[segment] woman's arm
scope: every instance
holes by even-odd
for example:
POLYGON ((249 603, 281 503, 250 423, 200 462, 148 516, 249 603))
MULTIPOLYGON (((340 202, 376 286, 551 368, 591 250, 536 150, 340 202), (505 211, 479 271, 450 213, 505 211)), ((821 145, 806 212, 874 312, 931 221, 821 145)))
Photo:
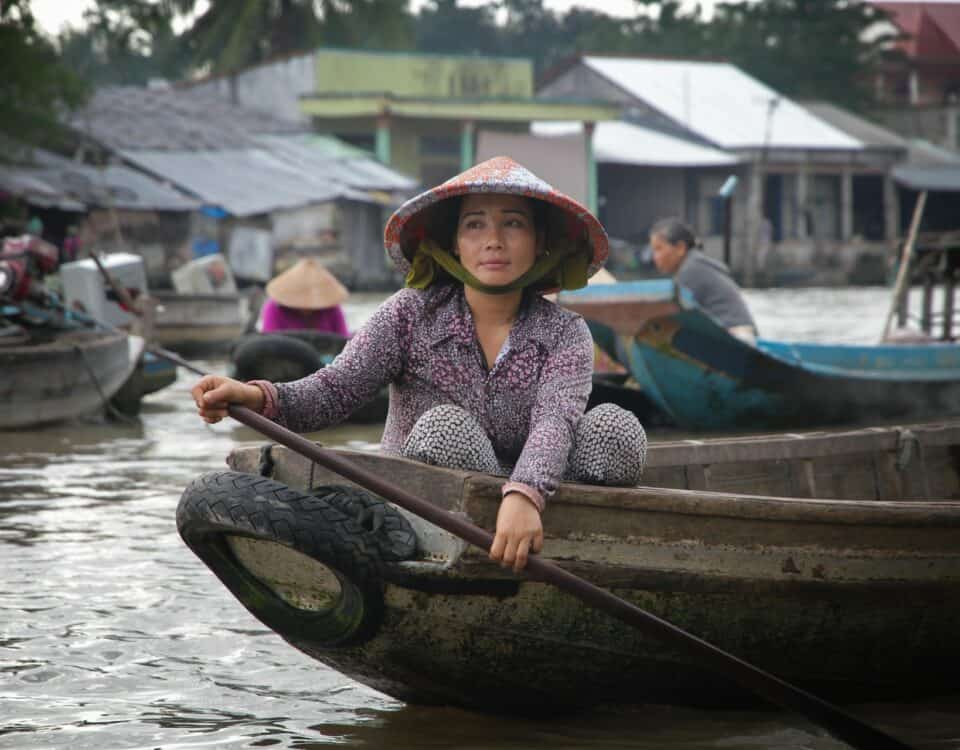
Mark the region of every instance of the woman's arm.
POLYGON ((520 456, 510 477, 510 482, 529 486, 536 490, 543 501, 555 492, 565 472, 576 426, 583 415, 592 387, 593 361, 593 342, 586 322, 577 316, 568 323, 554 350, 550 352, 541 370, 540 382, 531 414, 529 433, 520 456))
POLYGON ((333 363, 300 380, 265 387, 274 389, 276 394, 275 405, 272 410, 269 395, 264 415, 295 431, 307 432, 344 421, 354 410, 373 398, 380 389, 398 377, 403 370, 404 354, 403 342, 410 328, 410 318, 417 313, 412 296, 419 293, 404 289, 385 301, 362 328, 353 336, 333 363))
POLYGON ((590 393, 593 368, 593 342, 586 324, 581 317, 571 319, 555 349, 551 351, 541 370, 541 379, 531 417, 529 435, 509 481, 504 486, 504 494, 498 514, 495 538, 490 550, 490 558, 518 571, 525 566, 529 552, 539 552, 543 545, 543 531, 540 516, 546 498, 555 491, 565 472, 576 426, 584 411, 590 393))

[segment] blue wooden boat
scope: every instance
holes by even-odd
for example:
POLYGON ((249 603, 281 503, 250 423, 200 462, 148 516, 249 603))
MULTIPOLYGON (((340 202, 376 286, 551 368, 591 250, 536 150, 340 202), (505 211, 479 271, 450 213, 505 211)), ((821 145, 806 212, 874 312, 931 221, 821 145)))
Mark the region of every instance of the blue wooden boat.
POLYGON ((559 295, 558 303, 583 315, 597 333, 598 341, 615 336, 617 353, 647 396, 682 429, 730 431, 871 422, 901 418, 918 419, 960 414, 960 343, 948 342, 860 345, 789 342, 759 339, 754 346, 731 335, 697 305, 687 289, 677 288, 671 280, 652 280, 593 286, 559 295))

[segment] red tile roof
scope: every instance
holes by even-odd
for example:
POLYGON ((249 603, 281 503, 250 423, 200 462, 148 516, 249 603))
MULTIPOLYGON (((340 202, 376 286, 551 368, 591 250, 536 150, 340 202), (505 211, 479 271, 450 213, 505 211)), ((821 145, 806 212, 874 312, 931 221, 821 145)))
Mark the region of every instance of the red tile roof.
POLYGON ((955 59, 960 62, 960 3, 952 2, 902 2, 879 0, 872 4, 891 13, 893 24, 912 37, 899 44, 900 48, 909 56, 915 58, 955 59))

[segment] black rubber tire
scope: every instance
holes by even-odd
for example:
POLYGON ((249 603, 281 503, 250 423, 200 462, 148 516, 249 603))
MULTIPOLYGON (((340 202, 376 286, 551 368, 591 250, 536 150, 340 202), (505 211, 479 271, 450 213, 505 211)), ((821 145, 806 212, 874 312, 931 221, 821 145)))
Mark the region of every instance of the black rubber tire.
POLYGON ((348 342, 348 338, 333 332, 308 329, 291 329, 269 335, 281 335, 291 337, 309 344, 320 356, 335 356, 341 352, 348 342))
POLYGON ((299 648, 326 649, 363 643, 375 634, 383 617, 383 558, 377 538, 356 519, 324 499, 257 475, 229 471, 208 473, 192 481, 184 491, 177 509, 177 526, 182 539, 256 618, 299 648), (324 610, 301 610, 289 604, 238 562, 225 538, 229 535, 269 541, 289 547, 322 563, 338 577, 341 589, 340 596, 324 610))
POLYGON ((308 376, 325 366, 321 356, 308 342, 282 334, 252 334, 241 339, 232 353, 232 377, 244 381, 261 379, 273 382, 288 382, 308 376))
POLYGON ((417 551, 417 540, 415 531, 407 519, 392 506, 386 503, 379 497, 369 492, 351 485, 330 484, 312 487, 311 493, 337 508, 346 515, 355 519, 368 533, 373 544, 377 546, 383 560, 389 562, 408 560, 413 558, 417 551))

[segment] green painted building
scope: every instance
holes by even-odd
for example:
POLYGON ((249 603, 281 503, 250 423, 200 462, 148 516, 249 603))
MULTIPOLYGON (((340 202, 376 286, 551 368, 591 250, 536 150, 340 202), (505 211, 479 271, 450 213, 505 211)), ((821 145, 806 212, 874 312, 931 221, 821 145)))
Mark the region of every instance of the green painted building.
MULTIPOLYGON (((330 134, 374 152, 380 161, 431 186, 474 164, 477 133, 486 129, 528 134, 532 121, 580 121, 588 123, 619 119, 619 107, 607 102, 552 99, 548 101, 534 98, 533 63, 527 59, 322 49, 312 53, 313 83, 311 90, 298 96, 299 111, 310 118, 316 131, 330 134)), ((596 178, 592 154, 587 154, 588 201, 596 208, 596 178)))

